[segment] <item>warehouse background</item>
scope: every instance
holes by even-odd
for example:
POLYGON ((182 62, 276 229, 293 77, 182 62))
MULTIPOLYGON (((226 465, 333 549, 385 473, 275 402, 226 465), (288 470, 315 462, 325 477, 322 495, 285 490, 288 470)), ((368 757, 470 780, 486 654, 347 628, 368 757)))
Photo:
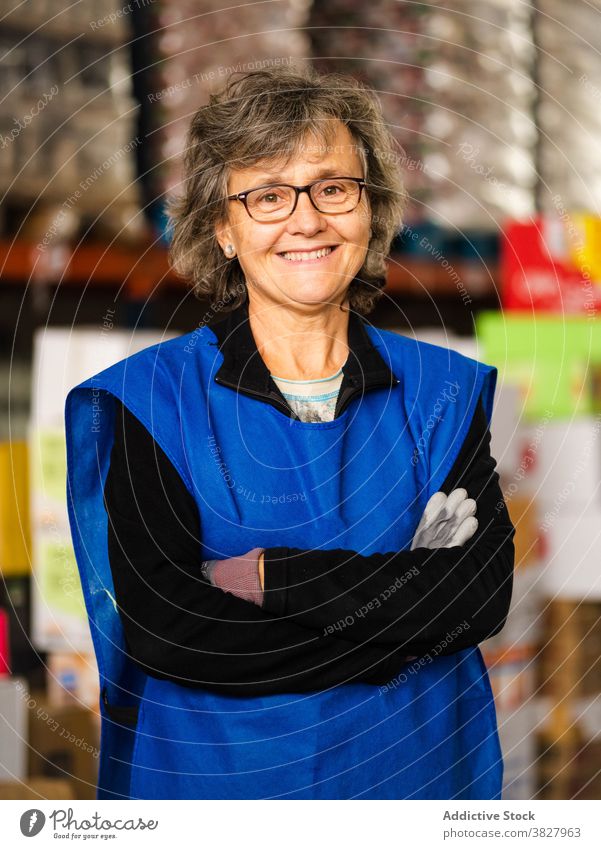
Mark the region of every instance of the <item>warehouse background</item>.
POLYGON ((231 9, 216 0, 80 0, 67 7, 56 0, 0 1, 0 253, 2 410, 0 429, 0 798, 93 798, 98 758, 98 689, 96 668, 66 518, 63 407, 66 390, 89 375, 155 341, 194 328, 206 309, 168 268, 164 196, 177 189, 186 128, 193 113, 233 70, 311 63, 321 70, 346 72, 374 86, 381 98, 410 196, 409 211, 391 251, 386 295, 370 318, 374 324, 454 348, 499 367, 499 383, 492 430, 502 489, 517 530, 515 592, 509 620, 502 633, 482 646, 494 689, 506 767, 505 798, 601 798, 601 439, 601 157, 601 2, 458 0, 433 4, 384 0, 271 0, 231 9))

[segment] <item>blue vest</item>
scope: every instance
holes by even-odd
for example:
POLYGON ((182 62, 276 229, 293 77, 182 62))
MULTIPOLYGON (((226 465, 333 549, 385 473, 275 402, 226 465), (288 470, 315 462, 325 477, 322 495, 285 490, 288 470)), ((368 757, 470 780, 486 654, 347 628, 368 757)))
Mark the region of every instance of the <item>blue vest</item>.
POLYGON ((70 524, 100 673, 102 729, 98 798, 251 799, 500 799, 503 769, 494 704, 486 669, 477 647, 406 663, 386 686, 352 683, 320 691, 241 698, 146 676, 126 655, 122 627, 116 610, 107 547, 107 516, 101 499, 113 437, 115 396, 145 425, 171 460, 199 508, 202 541, 197 560, 239 555, 255 547, 346 548, 365 555, 408 548, 428 498, 442 487, 464 440, 480 395, 490 422, 497 370, 453 351, 366 326, 373 343, 400 382, 392 388, 374 389, 357 398, 333 422, 311 423, 291 419, 273 406, 216 383, 213 378, 223 359, 209 326, 138 352, 73 388, 66 399, 67 489, 70 524), (127 706, 140 708, 136 728, 118 719, 127 706), (282 492, 299 498, 280 499, 282 492))

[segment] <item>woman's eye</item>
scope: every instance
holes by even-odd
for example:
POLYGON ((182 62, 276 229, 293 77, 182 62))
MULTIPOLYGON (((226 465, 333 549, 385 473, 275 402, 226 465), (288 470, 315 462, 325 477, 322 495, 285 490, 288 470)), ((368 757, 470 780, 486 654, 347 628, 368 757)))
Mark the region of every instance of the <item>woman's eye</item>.
POLYGON ((335 197, 338 193, 343 193, 342 187, 338 184, 329 184, 321 188, 321 194, 328 198, 335 197))
POLYGON ((276 192, 270 192, 264 194, 259 197, 259 202, 265 202, 269 203, 276 202, 280 199, 276 192))

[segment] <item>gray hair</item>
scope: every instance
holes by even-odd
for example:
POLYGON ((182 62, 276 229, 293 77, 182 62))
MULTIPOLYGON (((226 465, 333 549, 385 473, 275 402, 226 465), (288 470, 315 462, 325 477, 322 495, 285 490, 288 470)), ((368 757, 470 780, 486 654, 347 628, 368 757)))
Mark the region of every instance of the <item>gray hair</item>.
POLYGON ((215 234, 215 225, 227 219, 227 188, 230 169, 241 169, 261 163, 288 162, 302 151, 302 144, 308 132, 328 144, 338 120, 346 125, 362 160, 371 209, 371 236, 364 264, 349 286, 348 297, 350 308, 365 315, 371 312, 382 294, 386 273, 386 261, 393 239, 401 227, 407 198, 400 171, 401 156, 395 149, 395 140, 385 124, 376 92, 354 78, 338 74, 321 74, 311 66, 299 68, 273 67, 247 73, 233 72, 220 92, 209 95, 209 102, 194 114, 188 131, 183 162, 183 194, 168 198, 166 211, 172 235, 169 251, 170 262, 177 272, 191 284, 197 297, 224 302, 229 310, 237 307, 248 297, 243 271, 237 259, 225 260, 215 234))

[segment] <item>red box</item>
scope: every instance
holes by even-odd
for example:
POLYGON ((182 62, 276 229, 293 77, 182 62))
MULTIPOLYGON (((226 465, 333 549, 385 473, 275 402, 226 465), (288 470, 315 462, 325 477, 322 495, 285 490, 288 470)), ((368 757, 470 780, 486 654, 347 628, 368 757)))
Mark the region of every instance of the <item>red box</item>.
POLYGON ((507 309, 576 314, 594 315, 601 304, 601 286, 592 279, 585 266, 586 246, 579 243, 579 234, 573 217, 565 213, 557 216, 540 216, 528 221, 508 221, 505 226, 501 246, 501 266, 502 306, 507 309), (582 254, 583 260, 580 269, 574 258, 582 254))
POLYGON ((9 634, 8 623, 9 625, 8 615, 6 611, 0 608, 0 676, 10 674, 10 665, 9 642, 8 636, 9 634))

